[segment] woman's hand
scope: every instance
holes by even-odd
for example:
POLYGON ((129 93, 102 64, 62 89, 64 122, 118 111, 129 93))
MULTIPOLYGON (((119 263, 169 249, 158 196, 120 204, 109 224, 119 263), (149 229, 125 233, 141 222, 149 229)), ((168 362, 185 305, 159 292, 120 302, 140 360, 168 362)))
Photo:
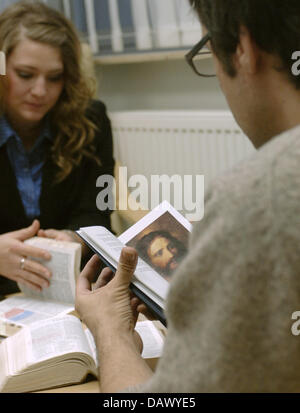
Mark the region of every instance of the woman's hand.
POLYGON ((51 259, 51 255, 46 251, 39 248, 33 247, 24 243, 25 240, 37 235, 40 227, 39 221, 35 220, 29 227, 16 231, 7 233, 0 235, 0 274, 7 278, 25 285, 36 291, 40 291, 44 288, 49 286, 49 281, 51 277, 51 272, 44 266, 35 260, 47 260, 51 259))
POLYGON ((37 235, 40 237, 48 238, 60 241, 74 242, 78 242, 78 238, 75 233, 75 232, 67 230, 62 230, 48 229, 46 230, 40 229, 37 235))
POLYGON ((40 237, 48 238, 53 239, 58 241, 75 242, 81 244, 82 248, 82 256, 83 256, 89 252, 89 248, 87 246, 83 241, 74 231, 68 230, 62 230, 48 229, 46 230, 40 229, 37 235, 40 237))

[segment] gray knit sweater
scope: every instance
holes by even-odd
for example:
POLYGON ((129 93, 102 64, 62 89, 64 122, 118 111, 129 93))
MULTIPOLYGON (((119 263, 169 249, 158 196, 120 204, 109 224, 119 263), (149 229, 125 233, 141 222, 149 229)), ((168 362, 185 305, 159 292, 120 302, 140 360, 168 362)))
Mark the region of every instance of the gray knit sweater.
POLYGON ((300 309, 300 126, 273 139, 262 147, 253 157, 237 166, 234 170, 217 180, 207 193, 204 219, 194 227, 190 242, 189 254, 179 268, 172 281, 167 306, 168 331, 163 354, 153 378, 138 390, 142 392, 300 392, 300 337, 292 334, 291 327, 294 322, 291 318, 293 312, 300 309))

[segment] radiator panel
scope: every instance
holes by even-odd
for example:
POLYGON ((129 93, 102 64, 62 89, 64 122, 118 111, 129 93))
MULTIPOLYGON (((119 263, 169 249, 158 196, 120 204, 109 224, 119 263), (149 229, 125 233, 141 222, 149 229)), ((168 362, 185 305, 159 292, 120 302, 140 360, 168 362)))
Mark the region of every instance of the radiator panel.
MULTIPOLYGON (((114 139, 114 156, 121 164, 127 167, 128 177, 139 174, 144 175, 150 184, 152 175, 161 175, 165 174, 169 176, 180 175, 183 181, 185 175, 204 175, 206 188, 216 177, 253 154, 255 150, 252 144, 239 128, 230 112, 224 111, 137 111, 135 112, 118 112, 110 113, 114 139)), ((149 185, 147 189, 149 199, 153 190, 149 185)), ((195 195, 196 188, 194 184, 190 196, 195 195)), ((173 204, 172 199, 167 200, 173 204)), ((150 205, 151 209, 156 205, 150 205)))

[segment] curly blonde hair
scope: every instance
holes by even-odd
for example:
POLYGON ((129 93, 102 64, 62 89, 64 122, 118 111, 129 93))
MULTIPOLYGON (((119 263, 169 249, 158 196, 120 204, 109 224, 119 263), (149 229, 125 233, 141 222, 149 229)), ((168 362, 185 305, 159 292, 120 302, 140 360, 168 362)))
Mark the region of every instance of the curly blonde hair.
MULTIPOLYGON (((83 72, 81 62, 81 46, 79 38, 73 25, 62 14, 40 2, 21 1, 5 9, 0 15, 0 49, 5 53, 7 59, 22 37, 60 49, 64 67, 64 88, 58 101, 50 113, 51 122, 57 134, 52 149, 52 157, 59 170, 57 174, 57 181, 62 181, 70 174, 74 167, 80 164, 84 156, 92 158, 99 163, 93 144, 96 127, 94 123, 87 118, 86 110, 93 95, 90 79, 83 72)), ((2 107, 4 113, 6 108, 2 107)))

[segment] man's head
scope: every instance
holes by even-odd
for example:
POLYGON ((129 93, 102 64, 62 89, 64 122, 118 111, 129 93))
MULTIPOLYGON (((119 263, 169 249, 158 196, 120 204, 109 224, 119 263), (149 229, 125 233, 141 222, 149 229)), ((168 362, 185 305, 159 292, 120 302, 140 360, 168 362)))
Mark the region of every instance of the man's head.
POLYGON ((290 101, 290 96, 299 97, 300 89, 300 76, 294 76, 291 69, 293 64, 292 55, 295 51, 300 50, 300 0, 190 0, 198 14, 205 31, 210 33, 210 41, 208 45, 212 50, 216 66, 216 71, 222 88, 234 115, 240 125, 256 146, 259 146, 288 127, 294 126, 290 118, 285 120, 285 126, 282 119, 276 119, 276 110, 281 108, 285 100, 290 101), (278 94, 277 88, 281 88, 281 100, 278 94))
POLYGON ((135 247, 140 257, 150 265, 156 269, 159 273, 166 276, 170 276, 177 267, 179 263, 187 252, 186 248, 182 242, 175 238, 167 231, 153 231, 142 237, 137 243, 135 247))

